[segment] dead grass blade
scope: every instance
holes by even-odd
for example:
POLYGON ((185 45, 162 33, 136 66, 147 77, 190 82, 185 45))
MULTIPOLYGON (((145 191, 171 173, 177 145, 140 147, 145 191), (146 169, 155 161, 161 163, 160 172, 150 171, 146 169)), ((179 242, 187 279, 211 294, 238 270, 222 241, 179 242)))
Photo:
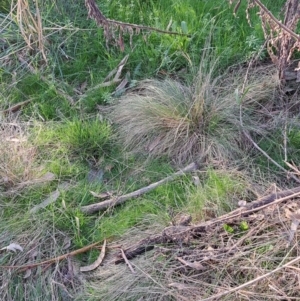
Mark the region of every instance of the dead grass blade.
POLYGON ((298 178, 293 174, 292 174, 289 172, 283 167, 270 157, 266 152, 261 149, 258 145, 245 130, 244 133, 244 134, 247 138, 258 151, 259 151, 270 161, 277 167, 281 170, 285 172, 285 174, 286 174, 295 181, 295 182, 300 183, 300 179, 298 178))
POLYGON ((43 27, 40 12, 38 5, 38 1, 34 1, 35 9, 36 14, 33 14, 30 8, 30 2, 27 0, 17 0, 16 4, 13 8, 10 13, 13 19, 15 19, 23 38, 27 45, 29 49, 38 49, 42 55, 44 62, 47 63, 47 58, 45 50, 45 38, 43 32, 43 27))

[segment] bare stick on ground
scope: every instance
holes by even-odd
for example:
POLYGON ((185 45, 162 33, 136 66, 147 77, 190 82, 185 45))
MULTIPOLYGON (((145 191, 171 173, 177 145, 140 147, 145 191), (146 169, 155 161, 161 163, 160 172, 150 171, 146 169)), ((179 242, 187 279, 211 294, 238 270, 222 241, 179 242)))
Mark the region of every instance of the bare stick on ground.
POLYGON ((135 272, 132 266, 126 256, 122 248, 119 250, 121 250, 122 256, 127 265, 133 274, 135 274, 135 272))
POLYGON ((175 179, 176 178, 189 172, 191 172, 197 170, 198 166, 196 163, 191 163, 191 164, 187 166, 181 170, 157 182, 153 183, 148 186, 142 188, 130 193, 101 202, 86 206, 84 206, 80 209, 85 213, 90 214, 97 212, 101 210, 104 210, 110 207, 123 203, 128 200, 132 198, 137 197, 150 191, 154 189, 163 184, 175 179))
POLYGON ((14 113, 19 110, 24 106, 28 104, 33 100, 31 99, 21 102, 18 103, 10 107, 9 108, 2 111, 0 111, 0 113, 2 113, 8 115, 10 113, 14 113))

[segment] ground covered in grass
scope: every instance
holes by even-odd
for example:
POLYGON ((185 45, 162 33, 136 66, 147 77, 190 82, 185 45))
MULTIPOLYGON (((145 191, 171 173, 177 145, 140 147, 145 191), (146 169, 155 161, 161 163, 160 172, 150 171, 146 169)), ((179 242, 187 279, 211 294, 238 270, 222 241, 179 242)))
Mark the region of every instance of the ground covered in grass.
MULTIPOLYGON (((299 216, 295 187, 299 184, 299 151, 300 147, 299 96, 293 87, 282 94, 277 70, 268 59, 259 17, 255 10, 250 11, 251 27, 243 11, 243 2, 237 16, 233 16, 233 7, 226 1, 204 1, 182 0, 145 1, 117 0, 96 2, 107 18, 179 33, 167 34, 154 31, 114 32, 115 36, 107 40, 107 29, 98 28, 82 1, 18 1, 0 3, 0 300, 214 300, 214 298, 244 300, 298 300, 297 224, 299 216), (276 201, 284 190, 283 200, 263 211, 256 209, 276 201), (86 208, 100 202, 103 209, 91 212, 86 208), (193 168, 176 176, 171 175, 194 163, 193 168), (135 192, 139 194, 120 202, 120 197, 135 192), (251 208, 252 200, 270 200, 251 208), (90 268, 97 260, 102 266, 90 268), (127 265, 122 262, 127 258, 131 261, 127 265)), ((277 17, 284 1, 263 1, 277 17)))

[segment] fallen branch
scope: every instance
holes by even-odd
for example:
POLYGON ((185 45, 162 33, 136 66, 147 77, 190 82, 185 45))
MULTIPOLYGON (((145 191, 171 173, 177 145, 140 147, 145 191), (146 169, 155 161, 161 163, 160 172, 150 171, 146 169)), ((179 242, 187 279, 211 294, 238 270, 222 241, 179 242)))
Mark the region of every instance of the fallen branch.
POLYGON ((117 197, 98 203, 93 204, 86 206, 81 207, 81 211, 85 212, 83 213, 91 214, 108 208, 123 203, 129 199, 136 197, 137 197, 150 191, 165 183, 175 179, 177 177, 189 172, 195 171, 198 167, 197 163, 192 163, 181 170, 157 182, 153 183, 148 186, 142 188, 128 194, 127 194, 117 197))
POLYGON ((120 47, 121 51, 124 51, 124 45, 123 34, 128 33, 130 37, 130 46, 132 46, 132 37, 135 33, 137 35, 143 32, 156 32, 164 34, 173 35, 186 36, 190 37, 187 34, 158 29, 153 27, 140 25, 129 23, 122 22, 115 20, 110 19, 105 17, 105 16, 101 11, 94 0, 85 0, 85 5, 88 11, 88 17, 94 20, 99 27, 103 28, 107 47, 109 43, 114 43, 120 47))
MULTIPOLYGON (((168 227, 161 233, 144 239, 123 251, 128 259, 131 259, 137 256, 153 249, 155 245, 166 243, 179 242, 189 237, 198 237, 202 234, 206 233, 213 226, 221 225, 225 222, 231 221, 236 218, 246 217, 255 212, 262 210, 271 205, 278 204, 299 196, 300 196, 300 186, 295 188, 275 193, 270 194, 250 203, 243 207, 234 210, 226 214, 211 220, 206 221, 192 226, 174 226, 168 227)), ((115 257, 113 261, 116 265, 125 261, 124 260, 119 252, 115 257)))

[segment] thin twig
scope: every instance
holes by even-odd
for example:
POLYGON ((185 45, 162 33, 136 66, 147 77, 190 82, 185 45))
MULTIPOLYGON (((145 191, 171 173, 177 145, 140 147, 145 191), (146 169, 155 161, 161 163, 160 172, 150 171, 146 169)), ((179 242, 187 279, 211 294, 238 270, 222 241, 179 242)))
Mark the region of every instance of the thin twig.
POLYGON ((286 115, 284 129, 283 137, 284 139, 283 138, 284 150, 284 161, 287 162, 287 113, 286 115))
POLYGON ((24 106, 28 104, 32 101, 32 99, 28 99, 28 100, 21 102, 18 103, 10 107, 9 108, 2 111, 0 111, 0 113, 6 114, 13 113, 19 110, 24 106))
POLYGON ((300 183, 300 180, 294 175, 290 173, 283 167, 274 160, 263 150, 256 144, 249 134, 244 130, 244 134, 251 143, 252 143, 254 147, 258 150, 269 160, 280 169, 290 176, 290 177, 298 183, 300 183))
POLYGON ((289 162, 285 161, 285 164, 294 171, 294 174, 300 176, 300 172, 298 168, 297 167, 293 165, 294 163, 292 162, 293 164, 290 164, 289 162))
POLYGON ((133 268, 126 256, 122 248, 119 250, 121 250, 122 256, 125 262, 133 274, 134 274, 136 273, 133 268))
POLYGON ((53 258, 47 260, 42 262, 29 264, 27 265, 15 266, 5 265, 1 265, 0 268, 13 269, 20 269, 20 271, 23 271, 27 269, 37 267, 43 265, 49 264, 50 265, 54 263, 58 262, 67 258, 70 256, 73 256, 86 252, 91 249, 99 245, 102 242, 98 241, 100 242, 97 242, 79 249, 57 257, 53 258))

